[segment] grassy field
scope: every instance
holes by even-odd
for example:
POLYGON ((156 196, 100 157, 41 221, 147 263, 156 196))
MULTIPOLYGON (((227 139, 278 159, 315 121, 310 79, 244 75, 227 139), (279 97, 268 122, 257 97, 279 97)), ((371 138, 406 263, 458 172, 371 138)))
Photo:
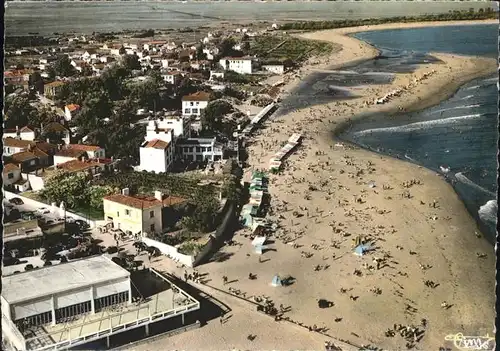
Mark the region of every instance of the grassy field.
POLYGON ((286 35, 274 35, 270 36, 264 36, 256 37, 250 46, 251 54, 260 57, 265 61, 280 61, 291 60, 297 63, 303 61, 312 56, 318 56, 325 55, 332 52, 335 48, 335 46, 329 43, 301 39, 286 35))

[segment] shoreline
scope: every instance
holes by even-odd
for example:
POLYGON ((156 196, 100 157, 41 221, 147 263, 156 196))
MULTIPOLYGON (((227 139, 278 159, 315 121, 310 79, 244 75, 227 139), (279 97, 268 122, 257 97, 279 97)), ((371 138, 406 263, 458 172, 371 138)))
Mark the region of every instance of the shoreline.
MULTIPOLYGON (((250 169, 245 169, 245 180, 256 169, 268 169, 270 158, 293 133, 302 133, 304 137, 301 146, 288 157, 279 175, 269 175, 270 211, 266 218, 279 224, 267 251, 261 257, 253 253, 249 229, 238 230, 233 239, 237 244, 220 248, 220 254, 229 258, 223 261, 214 261, 196 268, 200 274, 207 273, 211 285, 224 290, 237 289, 249 296, 267 296, 277 305, 292 306, 285 316, 309 326, 315 325, 329 329, 329 334, 353 344, 371 344, 383 349, 406 349, 406 340, 397 335, 391 338, 384 335, 394 324, 411 325, 425 329, 425 336, 416 346, 421 349, 436 349, 446 344, 445 337, 450 334, 479 335, 491 334, 494 316, 494 251, 490 244, 482 239, 477 225, 452 187, 434 172, 409 162, 382 155, 331 140, 332 130, 351 117, 376 111, 390 111, 401 105, 424 104, 426 99, 454 84, 461 85, 460 75, 474 78, 478 73, 477 66, 497 68, 496 60, 443 54, 436 54, 444 63, 420 65, 412 74, 397 74, 392 84, 363 87, 359 98, 309 107, 267 120, 254 136, 248 149, 250 169), (436 70, 436 74, 412 87, 407 93, 382 106, 365 104, 396 88, 407 85, 431 70, 436 70), (358 236, 368 238, 375 246, 375 251, 361 257, 354 256, 352 242, 358 236), (294 277, 296 281, 289 287, 271 287, 270 282, 275 274, 294 277), (317 300, 322 298, 334 303, 332 308, 318 309, 317 300), (374 258, 383 259, 388 264, 379 269, 374 269, 374 258), (431 288, 423 283, 429 281, 437 283, 439 287, 431 288), (227 285, 221 280, 224 275, 233 283, 227 285), (248 280, 249 272, 257 276, 256 280, 248 280), (421 324, 422 318, 429 322, 425 328, 421 324)), ((277 343, 288 349, 299 348, 306 343, 310 349, 323 349, 322 341, 328 339, 315 333, 295 334, 293 341, 286 335, 277 336, 272 325, 250 325, 230 319, 227 326, 217 328, 217 321, 209 323, 212 332, 201 337, 189 332, 139 347, 136 351, 158 349, 167 344, 178 345, 190 350, 202 350, 209 342, 213 349, 274 349, 277 343), (250 333, 258 336, 252 343, 242 336, 250 333)), ((341 67, 377 54, 372 46, 334 30, 305 34, 311 39, 330 40, 342 45, 343 49, 324 58, 312 58, 299 75, 306 75, 321 67, 341 67)), ((166 259, 154 268, 167 269, 181 277, 185 269, 166 259)), ((285 84, 284 91, 292 91, 298 82, 295 78, 285 84)), ((252 314, 235 310, 233 314, 252 319, 252 314)))

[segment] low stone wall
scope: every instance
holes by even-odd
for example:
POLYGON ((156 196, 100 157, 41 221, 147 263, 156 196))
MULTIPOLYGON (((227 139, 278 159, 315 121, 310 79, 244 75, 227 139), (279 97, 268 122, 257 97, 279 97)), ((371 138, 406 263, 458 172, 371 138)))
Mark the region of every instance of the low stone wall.
MULTIPOLYGON (((13 198, 19 198, 23 201, 25 205, 35 210, 42 207, 48 207, 52 212, 59 211, 59 208, 55 208, 48 204, 31 199, 18 194, 13 193, 8 191, 4 191, 4 195, 5 199, 9 200, 13 198)), ((90 228, 94 228, 97 226, 95 221, 82 216, 72 212, 70 210, 66 210, 66 216, 70 216, 76 220, 81 220, 89 224, 90 228)))
POLYGON ((177 248, 172 246, 146 237, 141 237, 141 241, 147 245, 155 247, 159 249, 161 253, 173 259, 173 260, 183 264, 189 267, 193 267, 194 257, 189 255, 185 255, 178 252, 177 248))

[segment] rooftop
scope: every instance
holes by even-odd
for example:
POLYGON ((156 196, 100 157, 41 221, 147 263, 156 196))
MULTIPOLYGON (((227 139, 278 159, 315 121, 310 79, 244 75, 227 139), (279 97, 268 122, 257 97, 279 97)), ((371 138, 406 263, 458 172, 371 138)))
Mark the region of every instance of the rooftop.
POLYGON ((59 164, 56 167, 56 169, 60 169, 64 170, 68 172, 78 172, 86 170, 90 168, 99 166, 99 163, 91 161, 91 160, 84 161, 76 160, 70 160, 70 161, 59 164))
POLYGON ((66 147, 69 149, 85 151, 91 151, 89 152, 96 151, 97 151, 101 149, 101 147, 93 145, 77 144, 68 144, 66 147))
POLYGON ((212 144, 214 141, 215 143, 215 138, 189 138, 187 139, 179 139, 177 142, 178 145, 201 145, 212 144))
POLYGON ((80 106, 76 104, 69 104, 65 106, 67 107, 66 108, 71 112, 75 111, 76 110, 80 109, 80 106))
POLYGON ((43 86, 47 87, 56 87, 64 85, 65 83, 61 81, 53 81, 55 82, 48 83, 43 86))
POLYGON ((115 194, 113 195, 106 196, 102 199, 106 200, 124 205, 130 207, 141 209, 146 209, 158 206, 162 204, 159 200, 154 197, 150 196, 142 195, 137 195, 133 196, 131 195, 115 194))
POLYGON ((63 264, 41 268, 8 276, 2 277, 2 282, 3 288, 1 294, 4 299, 10 304, 16 304, 36 298, 64 292, 70 289, 77 289, 105 282, 116 279, 129 277, 131 273, 117 265, 109 259, 103 256, 95 256, 93 257, 73 261, 63 264))
POLYGON ((10 164, 5 164, 2 173, 5 174, 6 174, 10 172, 16 171, 20 171, 19 167, 14 164, 8 163, 10 164))
POLYGON ((58 122, 52 122, 42 127, 44 131, 63 132, 67 132, 68 130, 67 128, 60 123, 58 122))
POLYGON ((38 157, 32 152, 28 151, 24 151, 22 152, 16 153, 10 156, 13 163, 21 163, 38 157))
POLYGON ((87 153, 86 152, 82 150, 78 150, 69 148, 64 148, 60 150, 58 150, 55 154, 55 156, 65 157, 69 157, 78 158, 85 155, 87 153))
POLYGON ((146 148, 165 149, 169 146, 169 143, 162 140, 156 139, 151 140, 151 141, 144 143, 142 147, 146 148))
POLYGON ((206 92, 202 91, 200 91, 193 94, 185 96, 182 97, 182 101, 209 101, 210 99, 210 94, 206 92))

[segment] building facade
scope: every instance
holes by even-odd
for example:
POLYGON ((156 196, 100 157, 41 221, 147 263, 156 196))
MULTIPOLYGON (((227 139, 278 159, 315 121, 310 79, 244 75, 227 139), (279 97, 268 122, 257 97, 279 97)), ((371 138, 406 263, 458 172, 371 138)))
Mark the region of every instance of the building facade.
POLYGON ((236 72, 240 74, 252 74, 252 59, 243 57, 227 57, 220 59, 219 63, 220 63, 224 70, 228 71, 232 71, 236 72))
POLYGON ((177 152, 180 158, 186 161, 198 162, 209 161, 218 161, 223 159, 224 151, 223 145, 221 143, 217 142, 215 137, 213 138, 197 138, 179 139, 176 144, 177 152))
POLYGON ((155 139, 150 141, 146 141, 141 145, 140 150, 140 162, 139 169, 150 172, 161 173, 166 173, 172 165, 174 158, 174 153, 175 149, 172 142, 167 142, 163 140, 155 139))
POLYGON ((201 91, 190 95, 184 96, 182 99, 182 115, 185 116, 197 116, 197 117, 201 116, 202 111, 206 108, 210 100, 210 94, 201 91))

